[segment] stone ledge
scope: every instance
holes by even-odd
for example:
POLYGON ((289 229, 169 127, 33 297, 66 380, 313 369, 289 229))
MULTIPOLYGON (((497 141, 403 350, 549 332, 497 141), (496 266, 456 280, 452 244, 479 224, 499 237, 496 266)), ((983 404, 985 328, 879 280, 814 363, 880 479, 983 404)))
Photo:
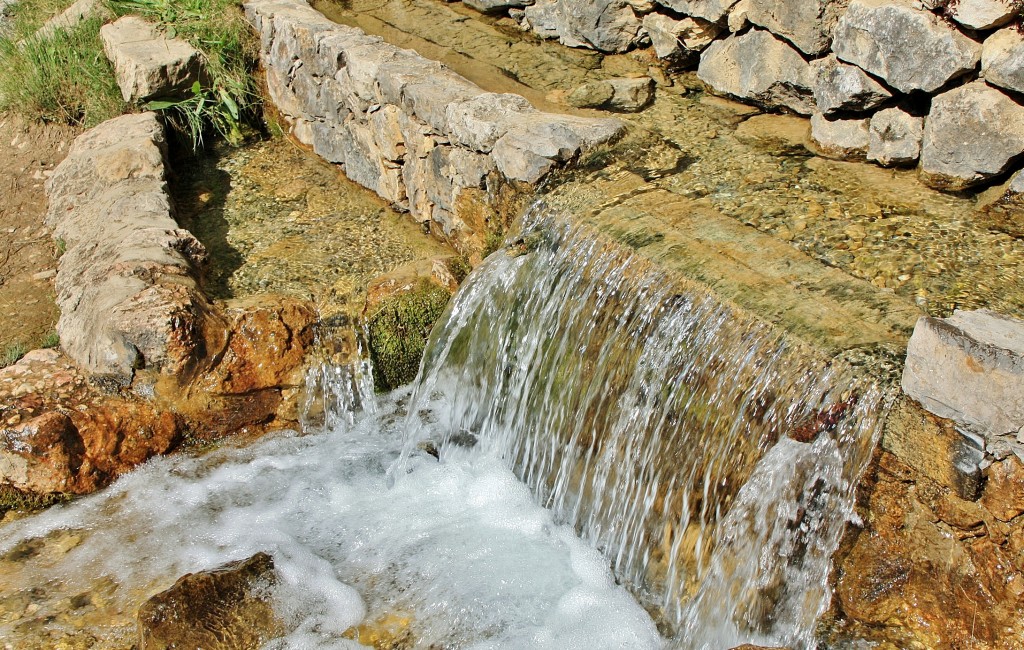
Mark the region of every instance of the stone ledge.
POLYGON ((491 200, 503 185, 539 182, 555 168, 577 158, 582 152, 619 137, 626 127, 618 120, 584 118, 540 112, 519 96, 488 93, 442 65, 368 35, 356 28, 335 24, 300 0, 255 0, 244 5, 248 19, 261 36, 261 55, 270 97, 290 125, 292 134, 322 157, 341 166, 348 177, 410 213, 470 258, 480 258, 489 221, 500 219, 491 200))

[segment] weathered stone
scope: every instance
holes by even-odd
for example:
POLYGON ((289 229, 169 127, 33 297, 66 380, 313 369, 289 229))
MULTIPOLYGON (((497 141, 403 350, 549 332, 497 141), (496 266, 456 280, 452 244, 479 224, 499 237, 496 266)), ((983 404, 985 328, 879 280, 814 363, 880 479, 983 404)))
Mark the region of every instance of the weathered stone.
POLYGON ((924 120, 907 112, 900 108, 889 108, 877 112, 870 119, 870 140, 866 159, 886 166, 895 165, 912 164, 919 159, 924 128, 924 120))
POLYGON ((447 133, 453 142, 484 153, 489 152, 499 138, 504 135, 513 121, 523 114, 537 113, 529 102, 520 96, 511 94, 486 93, 464 102, 455 103, 448 106, 446 115, 447 133))
POLYGON ((603 52, 619 52, 627 50, 637 42, 640 34, 641 23, 630 4, 624 0, 592 0, 581 4, 575 0, 558 0, 559 10, 564 22, 564 28, 559 35, 568 37, 568 41, 576 40, 603 52))
POLYGON ((283 625, 274 611, 269 592, 276 582, 273 559, 262 551, 247 559, 227 564, 219 568, 183 576, 171 588, 152 597, 141 606, 138 613, 138 650, 168 650, 174 648, 201 648, 205 650, 236 650, 260 647, 283 632, 283 625))
POLYGON ((567 41, 564 35, 566 31, 558 0, 539 0, 524 9, 524 23, 535 33, 542 38, 553 39, 560 39, 563 44, 572 47, 584 47, 583 43, 576 41, 567 41))
POLYGON ((994 463, 986 470, 986 482, 980 503, 998 519, 1005 522, 1009 522, 1024 513, 1024 463, 1014 454, 994 463))
POLYGON ((145 460, 174 448, 181 438, 183 422, 173 413, 157 411, 152 405, 103 392, 88 381, 69 359, 55 350, 38 350, 29 353, 16 364, 0 370, 0 404, 4 405, 6 428, 0 428, 0 486, 10 486, 31 494, 71 493, 80 494, 94 491, 145 460))
POLYGON ((683 49, 689 52, 699 52, 709 46, 722 30, 721 25, 698 18, 688 17, 678 20, 666 15, 658 13, 652 13, 644 16, 643 25, 650 38, 656 54, 660 58, 668 58, 679 55, 683 49))
POLYGON ((641 110, 653 99, 654 91, 654 80, 648 77, 634 79, 624 78, 592 82, 579 87, 572 92, 567 99, 569 104, 578 107, 602 108, 610 110, 626 112, 635 112, 641 110))
POLYGON ((886 420, 881 443, 882 447, 920 475, 951 489, 961 498, 970 501, 977 499, 980 494, 983 479, 980 464, 984 456, 970 440, 958 432, 953 421, 931 414, 911 399, 901 398, 890 412, 886 420))
POLYGON ((902 384, 904 391, 933 413, 956 421, 984 435, 996 435, 1019 430, 1024 424, 1024 322, 986 310, 972 311, 957 311, 947 319, 923 318, 919 320, 909 344, 902 384))
MULTIPOLYGON (((56 16, 49 19, 35 32, 35 38, 40 39, 50 38, 58 30, 70 30, 87 20, 106 16, 110 12, 100 0, 76 0, 73 4, 56 16)), ((13 6, 13 1, 7 6, 13 6)))
POLYGON ((769 108, 786 108, 803 115, 811 115, 814 107, 811 90, 811 78, 809 66, 797 51, 764 30, 753 30, 738 36, 734 35, 713 44, 702 53, 697 75, 716 91, 758 103, 769 108))
POLYGON ((920 91, 933 92, 952 79, 974 70, 980 58, 981 45, 965 36, 933 14, 920 8, 910 0, 852 0, 846 12, 839 20, 835 30, 832 48, 839 59, 851 63, 884 80, 890 86, 904 92, 920 91))
POLYGON ((482 13, 489 14, 493 14, 502 13, 511 8, 520 8, 525 7, 531 4, 533 0, 463 0, 464 4, 482 13))
POLYGON ((930 186, 942 189, 961 190, 980 184, 1007 171, 1015 159, 1024 152, 1024 107, 1005 94, 980 80, 954 89, 935 97, 925 123, 921 157, 921 178, 930 186))
POLYGON ((184 40, 164 38, 154 25, 134 16, 125 16, 114 22, 103 26, 100 31, 105 53, 113 64, 119 87, 125 101, 134 102, 160 97, 172 97, 184 95, 200 77, 202 70, 202 54, 184 40))
POLYGON ((739 0, 729 12, 727 22, 729 32, 736 33, 743 30, 749 23, 749 13, 752 0, 739 0))
POLYGON ((981 60, 981 76, 990 84, 1020 93, 1024 93, 1024 36, 1016 29, 1011 27, 998 31, 984 41, 981 60))
POLYGON ((813 80, 813 91, 818 111, 826 115, 832 115, 841 111, 867 111, 876 107, 891 97, 891 93, 857 66, 848 65, 839 61, 833 54, 823 59, 817 60, 811 63, 811 73, 813 80))
POLYGON ((789 0, 751 0, 746 15, 750 22, 786 39, 806 54, 817 55, 827 50, 831 42, 832 32, 840 15, 845 11, 848 0, 803 0, 796 2, 789 0))
POLYGON ((300 386, 303 359, 313 340, 313 327, 317 320, 316 312, 307 303, 285 296, 262 296, 230 302, 226 309, 229 331, 227 345, 217 364, 210 374, 211 388, 221 394, 243 394, 269 388, 286 388, 300 386))
POLYGON ((57 328, 65 352, 89 372, 111 376, 126 384, 137 367, 148 367, 179 376, 194 365, 206 346, 205 335, 211 307, 199 290, 193 272, 206 261, 205 249, 191 234, 177 228, 165 187, 163 158, 165 146, 164 130, 154 112, 115 118, 83 134, 75 141, 67 158, 55 170, 47 185, 50 202, 46 222, 68 248, 60 260, 56 284, 61 315, 57 328))
POLYGON ((541 114, 536 117, 525 117, 515 122, 503 137, 498 140, 492 151, 492 157, 499 170, 508 178, 534 184, 547 173, 556 163, 568 161, 579 153, 616 138, 623 132, 624 126, 616 120, 589 120, 574 117, 541 114))
POLYGON ((987 30, 1005 25, 1019 13, 1019 8, 1013 0, 958 0, 954 3, 950 3, 948 13, 955 21, 971 29, 980 30, 987 30))
POLYGON ((14 427, 0 429, 0 485, 8 485, 22 491, 38 494, 72 492, 74 478, 81 464, 84 451, 81 439, 70 418, 65 414, 51 411, 42 414, 14 427))
POLYGON ((1017 194, 1024 194, 1024 170, 1015 173, 1010 180, 1008 187, 1008 191, 1017 194))
POLYGON ((736 4, 737 0, 658 0, 658 3, 684 15, 696 17, 713 22, 718 22, 723 18, 732 6, 736 4))
POLYGON ((820 113, 815 113, 811 118, 811 139, 818 153, 827 157, 846 160, 864 157, 869 143, 869 119, 828 119, 820 113))

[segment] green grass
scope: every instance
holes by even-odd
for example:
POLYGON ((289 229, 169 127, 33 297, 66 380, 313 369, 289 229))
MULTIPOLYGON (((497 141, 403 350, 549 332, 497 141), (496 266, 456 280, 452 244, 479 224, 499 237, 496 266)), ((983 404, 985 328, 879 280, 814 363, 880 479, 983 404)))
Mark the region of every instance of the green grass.
POLYGON ((0 356, 0 368, 5 368, 18 362, 29 350, 28 346, 20 342, 7 345, 0 356))
POLYGON ((71 4, 70 0, 23 0, 14 7, 13 26, 8 34, 0 38, 0 109, 16 112, 31 119, 66 123, 88 127, 136 108, 162 111, 172 128, 195 149, 201 146, 205 138, 212 133, 239 144, 245 124, 261 128, 260 96, 252 76, 258 57, 258 42, 236 0, 106 0, 107 8, 115 17, 133 13, 160 25, 167 36, 186 39, 203 53, 206 75, 203 85, 196 85, 186 98, 171 100, 159 99, 135 108, 124 104, 99 38, 100 19, 90 19, 69 30, 58 30, 47 38, 35 38, 36 31, 45 21, 71 4))
POLYGON ((16 13, 15 28, 9 37, 0 40, 0 110, 10 110, 32 118, 89 127, 123 113, 126 108, 114 79, 112 69, 103 53, 98 33, 101 23, 99 19, 90 19, 70 30, 57 30, 50 38, 35 38, 32 27, 36 21, 25 19, 18 21, 16 13), (18 30, 30 31, 26 35, 18 30))

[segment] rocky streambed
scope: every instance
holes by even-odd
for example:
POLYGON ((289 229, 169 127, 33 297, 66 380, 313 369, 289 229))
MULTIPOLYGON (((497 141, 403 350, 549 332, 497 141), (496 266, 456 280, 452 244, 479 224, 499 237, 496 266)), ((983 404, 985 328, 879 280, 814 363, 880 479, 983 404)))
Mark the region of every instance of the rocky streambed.
MULTIPOLYGON (((261 33, 266 80, 283 127, 297 141, 276 138, 160 166, 156 130, 140 149, 106 150, 115 137, 98 135, 102 150, 75 163, 88 173, 56 190, 52 220, 69 250, 56 285, 65 316, 81 311, 104 328, 61 328, 64 346, 85 372, 56 352, 37 352, 2 372, 4 474, 14 506, 61 501, 106 485, 148 458, 225 435, 295 426, 305 401, 307 423, 331 422, 327 409, 361 402, 368 412, 355 431, 388 434, 381 448, 340 430, 324 435, 354 452, 342 459, 373 471, 331 487, 335 505, 385 490, 380 470, 399 455, 407 399, 397 392, 377 420, 369 396, 351 398, 361 370, 343 369, 369 335, 397 357, 376 356, 379 386, 409 382, 431 324, 470 266, 504 245, 512 258, 534 251, 536 240, 503 240, 525 204, 539 198, 560 217, 593 230, 594 236, 776 328, 797 345, 891 387, 916 323, 916 362, 859 493, 858 517, 836 556, 836 595, 820 637, 839 648, 863 642, 910 647, 1015 647, 1023 633, 1013 615, 1021 601, 1022 439, 1005 425, 1020 415, 1011 403, 994 419, 978 393, 1015 395, 1023 350, 1013 321, 979 316, 917 321, 977 307, 1024 317, 1023 206, 1012 185, 961 194, 926 188, 914 170, 873 166, 823 146, 813 122, 716 97, 693 73, 679 72, 687 57, 644 48, 616 54, 564 27, 538 29, 546 3, 494 13, 421 0, 317 4, 327 17, 294 2, 251 2, 248 18, 261 33), (138 231, 97 220, 94 232, 61 221, 65 212, 95 214, 132 201, 94 190, 102 185, 156 192, 142 204, 150 221, 138 231), (105 244, 98 231, 132 243, 100 279, 86 264, 105 244), (983 606, 961 611, 944 593, 958 589, 983 606), (117 278, 116 305, 89 283, 117 278), (524 25, 578 49, 543 42, 520 28, 524 25), (337 390, 330 397, 302 395, 304 389, 337 390), (973 386, 965 401, 954 386, 973 386)), ((210 553, 156 564, 128 589, 85 578, 63 589, 49 570, 67 559, 85 574, 103 549, 55 511, 38 526, 16 514, 0 565, 15 587, 0 594, 0 620, 18 643, 64 647, 129 647, 140 600, 189 572, 237 557, 240 533, 184 503, 163 529, 131 526, 156 514, 118 505, 146 482, 128 478, 112 493, 69 512, 73 520, 95 510, 126 518, 125 545, 159 529, 169 535, 195 515, 210 553)), ((420 585, 402 580, 440 566, 407 564, 417 545, 379 552, 398 572, 353 571, 354 558, 317 531, 303 537, 282 565, 285 592, 310 578, 307 552, 347 566, 325 605, 288 591, 300 602, 289 620, 293 648, 314 638, 391 647, 446 636, 433 573, 420 585), (320 619, 299 620, 312 609, 338 614, 337 630, 320 619), (390 599, 408 589, 410 602, 395 609, 390 599)), ((542 590, 570 627, 551 617, 533 639, 623 639, 658 645, 651 621, 585 557, 573 536, 518 501, 513 525, 538 545, 537 571, 553 566, 576 591, 542 590), (628 611, 618 635, 593 622, 613 602, 628 611)), ((246 501, 250 515, 295 507, 352 466, 320 463, 317 442, 282 435, 253 448, 281 454, 288 469, 267 466, 267 485, 305 466, 323 481, 303 482, 297 502, 264 500, 233 487, 263 453, 228 450, 211 462, 197 450, 142 472, 170 491, 223 475, 226 501, 246 501)), ((485 518, 484 528, 503 526, 477 509, 473 489, 501 484, 488 494, 522 494, 496 466, 438 479, 463 485, 467 500, 445 507, 485 518)), ((469 638, 483 638, 505 624, 513 644, 526 642, 510 621, 539 616, 527 608, 466 622, 469 638)), ((601 15, 639 12, 651 41, 661 12, 616 6, 601 15)), ((691 30, 676 34, 687 49, 707 47, 716 37, 691 30)), ((815 436, 842 419, 826 407, 811 419, 815 436)), ((294 523, 286 514, 268 517, 267 536, 284 535, 294 523)), ((760 38, 764 15, 726 39, 760 38)), ((399 531, 382 501, 381 529, 399 531)), ((412 481, 402 489, 429 492, 437 485, 412 481)), ((662 554, 680 543, 667 526, 662 554)), ((357 531, 345 538, 357 546, 369 540, 357 531)))

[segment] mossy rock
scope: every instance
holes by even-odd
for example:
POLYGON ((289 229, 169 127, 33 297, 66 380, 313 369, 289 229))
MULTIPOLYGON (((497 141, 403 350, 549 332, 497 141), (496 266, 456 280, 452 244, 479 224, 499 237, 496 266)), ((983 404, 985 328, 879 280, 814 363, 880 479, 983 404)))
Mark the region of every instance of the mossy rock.
POLYGON ((65 493, 55 493, 39 494, 23 491, 8 485, 0 485, 0 519, 7 511, 23 511, 32 512, 44 509, 56 504, 68 502, 73 496, 65 493))
POLYGON ((387 391, 415 380, 430 331, 443 312, 451 295, 448 290, 423 279, 414 290, 389 297, 368 320, 368 346, 374 366, 375 385, 379 391, 387 391))

